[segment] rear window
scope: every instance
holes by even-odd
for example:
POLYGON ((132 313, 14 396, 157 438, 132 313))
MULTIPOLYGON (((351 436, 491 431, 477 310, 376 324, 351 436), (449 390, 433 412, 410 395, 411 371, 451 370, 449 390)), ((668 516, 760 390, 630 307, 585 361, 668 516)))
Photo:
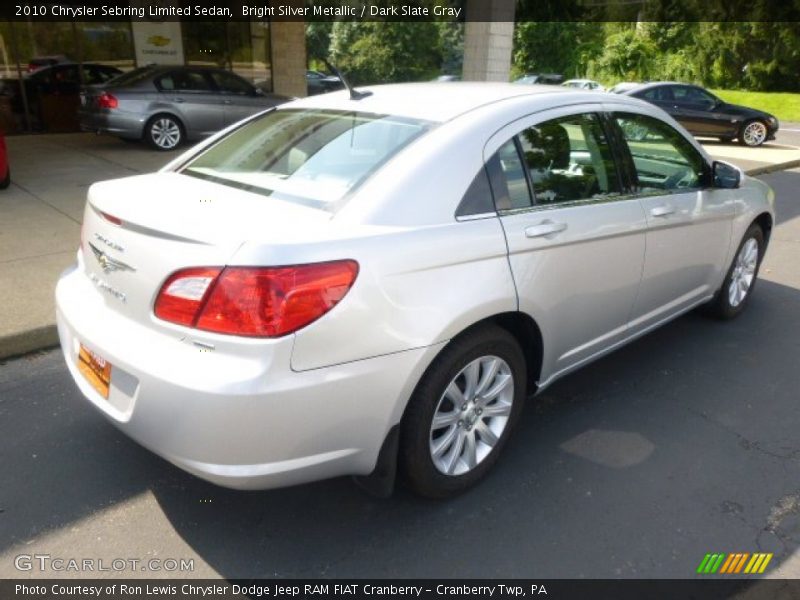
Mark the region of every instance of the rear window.
POLYGON ((146 79, 151 78, 156 71, 155 67, 149 66, 141 67, 125 73, 120 74, 112 78, 113 84, 117 86, 125 86, 137 84, 146 79))
POLYGON ((319 208, 330 208, 403 148, 430 128, 430 123, 414 119, 366 113, 324 110, 274 110, 234 131, 181 169, 183 174, 213 181, 226 185, 319 208))

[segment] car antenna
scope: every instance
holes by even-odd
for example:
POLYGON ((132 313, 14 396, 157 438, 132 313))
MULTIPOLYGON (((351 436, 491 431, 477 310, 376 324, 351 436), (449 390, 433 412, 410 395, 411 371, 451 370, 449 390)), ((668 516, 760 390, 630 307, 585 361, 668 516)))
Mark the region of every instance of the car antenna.
POLYGON ((331 63, 326 59, 322 59, 328 69, 334 73, 342 82, 349 93, 351 100, 360 100, 373 94, 371 91, 361 91, 357 90, 352 86, 341 72, 331 63))

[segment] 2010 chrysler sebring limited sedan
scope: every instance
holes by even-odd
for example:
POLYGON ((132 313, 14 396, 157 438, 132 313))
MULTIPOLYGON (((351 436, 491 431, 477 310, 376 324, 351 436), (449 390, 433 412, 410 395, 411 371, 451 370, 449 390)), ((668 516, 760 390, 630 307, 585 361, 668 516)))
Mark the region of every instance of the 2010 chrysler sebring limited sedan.
POLYGON ((473 485, 494 465, 518 420, 525 398, 586 363, 701 304, 724 319, 738 315, 748 303, 773 224, 773 194, 766 185, 723 163, 712 163, 700 146, 662 110, 637 99, 556 87, 501 84, 433 83, 380 86, 350 95, 345 91, 295 101, 237 124, 182 155, 157 173, 98 183, 89 188, 77 265, 62 275, 56 290, 59 333, 68 368, 87 399, 130 437, 185 470, 223 486, 248 489, 278 487, 350 473, 375 492, 388 493, 398 468, 413 489, 427 496, 444 497, 473 485))

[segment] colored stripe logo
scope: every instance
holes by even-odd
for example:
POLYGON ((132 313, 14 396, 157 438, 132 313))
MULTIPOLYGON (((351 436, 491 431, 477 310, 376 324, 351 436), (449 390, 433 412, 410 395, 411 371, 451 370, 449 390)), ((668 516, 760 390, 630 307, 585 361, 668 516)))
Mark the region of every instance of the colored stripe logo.
POLYGON ((729 554, 723 553, 707 553, 695 571, 699 574, 759 574, 764 572, 767 566, 773 557, 773 553, 733 553, 729 554))

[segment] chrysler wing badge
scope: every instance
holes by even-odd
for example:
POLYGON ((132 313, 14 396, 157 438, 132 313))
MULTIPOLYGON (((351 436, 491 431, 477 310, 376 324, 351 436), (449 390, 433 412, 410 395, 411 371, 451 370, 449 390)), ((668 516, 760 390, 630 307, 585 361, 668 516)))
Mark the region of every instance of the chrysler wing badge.
POLYGON ((127 264, 112 257, 103 251, 94 246, 93 244, 89 243, 89 245, 96 259, 105 273, 109 273, 117 271, 135 271, 136 269, 127 264))

